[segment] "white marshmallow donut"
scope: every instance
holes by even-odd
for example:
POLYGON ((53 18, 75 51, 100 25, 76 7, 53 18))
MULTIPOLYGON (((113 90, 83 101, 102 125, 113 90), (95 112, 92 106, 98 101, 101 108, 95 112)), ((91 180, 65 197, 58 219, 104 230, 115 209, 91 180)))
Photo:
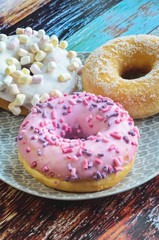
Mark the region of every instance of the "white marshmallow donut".
POLYGON ((81 61, 77 56, 76 52, 66 50, 68 43, 64 41, 59 42, 58 38, 54 35, 50 37, 46 35, 44 30, 35 31, 28 27, 24 29, 20 28, 16 29, 16 35, 8 36, 4 34, 0 34, 0 57, 1 61, 0 68, 0 106, 3 108, 8 108, 13 114, 17 115, 21 113, 21 109, 29 109, 37 103, 41 101, 43 102, 50 97, 55 96, 62 96, 64 92, 70 94, 75 90, 77 82, 77 71, 81 66, 81 61))

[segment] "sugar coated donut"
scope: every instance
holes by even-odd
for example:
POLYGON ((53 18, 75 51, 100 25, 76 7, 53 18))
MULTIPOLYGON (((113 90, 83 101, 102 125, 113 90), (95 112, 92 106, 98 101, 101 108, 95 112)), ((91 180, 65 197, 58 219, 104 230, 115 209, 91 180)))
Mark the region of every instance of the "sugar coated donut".
POLYGON ((139 133, 138 129, 134 124, 133 120, 120 104, 114 103, 111 99, 98 95, 82 92, 84 93, 75 93, 72 95, 66 95, 60 98, 52 98, 44 103, 36 104, 21 125, 17 139, 19 159, 30 174, 39 181, 50 187, 71 192, 90 192, 99 191, 110 187, 114 185, 126 176, 131 169, 135 160, 138 144, 139 133))
POLYGON ((28 27, 24 29, 20 28, 16 29, 16 35, 8 36, 4 34, 0 34, 0 57, 1 61, 0 68, 0 105, 2 108, 9 109, 13 114, 18 115, 21 113, 26 114, 30 108, 39 102, 42 102, 51 96, 62 96, 64 92, 70 94, 75 90, 77 81, 77 71, 82 64, 75 51, 67 51, 66 49, 68 45, 67 41, 63 41, 59 42, 57 36, 53 35, 50 37, 46 35, 44 30, 35 31, 28 27))
POLYGON ((115 101, 120 102, 133 118, 141 118, 153 115, 159 112, 159 87, 158 89, 159 81, 159 37, 151 35, 131 35, 133 36, 128 36, 117 38, 108 42, 94 51, 89 57, 84 66, 82 76, 83 90, 110 97, 115 101))

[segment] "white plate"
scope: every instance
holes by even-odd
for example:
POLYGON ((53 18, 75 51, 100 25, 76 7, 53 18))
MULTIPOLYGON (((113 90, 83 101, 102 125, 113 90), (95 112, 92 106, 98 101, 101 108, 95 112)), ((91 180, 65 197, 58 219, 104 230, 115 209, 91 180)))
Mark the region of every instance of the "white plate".
MULTIPOLYGON (((80 200, 91 199, 108 196, 126 191, 138 186, 148 181, 153 178, 159 174, 159 115, 154 116, 143 120, 136 121, 136 125, 139 127, 141 136, 137 158, 134 166, 132 170, 126 178, 118 184, 110 189, 99 192, 93 193, 69 193, 55 190, 47 187, 38 182, 27 173, 18 160, 16 144, 15 139, 17 135, 20 125, 24 117, 19 116, 17 117, 12 115, 12 114, 2 110, 0 110, 0 123, 1 121, 0 130, 0 179, 19 190, 38 196, 51 199, 64 200, 80 200)), ((82 54, 84 60, 87 54, 82 54)))

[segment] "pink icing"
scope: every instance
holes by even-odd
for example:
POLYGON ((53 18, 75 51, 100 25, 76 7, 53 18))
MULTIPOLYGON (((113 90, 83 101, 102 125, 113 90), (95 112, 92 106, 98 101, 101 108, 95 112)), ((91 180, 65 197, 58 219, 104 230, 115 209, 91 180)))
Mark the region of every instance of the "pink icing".
POLYGON ((115 173, 122 170, 125 165, 133 160, 137 151, 139 132, 132 119, 120 104, 114 102, 108 98, 84 92, 80 93, 76 93, 59 98, 52 98, 48 101, 37 105, 33 107, 31 112, 25 119, 22 124, 17 138, 18 142, 18 149, 21 156, 28 163, 30 167, 35 169, 45 175, 51 177, 56 177, 68 181, 72 181, 76 179, 97 179, 106 178, 108 174, 115 173))

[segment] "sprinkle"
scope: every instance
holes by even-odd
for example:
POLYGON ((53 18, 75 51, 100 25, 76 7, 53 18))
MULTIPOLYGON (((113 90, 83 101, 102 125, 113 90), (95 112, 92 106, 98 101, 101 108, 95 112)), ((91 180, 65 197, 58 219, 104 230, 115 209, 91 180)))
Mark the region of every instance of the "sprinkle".
POLYGON ((88 169, 88 160, 86 159, 84 159, 82 163, 82 165, 84 169, 88 169))
POLYGON ((121 134, 120 136, 118 132, 113 132, 109 134, 111 135, 110 136, 118 140, 122 139, 121 138, 121 134))
POLYGON ((68 153, 73 152, 73 148, 71 147, 64 147, 66 148, 62 148, 62 152, 65 154, 68 153))
POLYGON ((29 147, 28 148, 27 146, 26 151, 28 154, 31 150, 31 148, 29 147))
POLYGON ((104 118, 102 116, 98 115, 96 115, 96 119, 100 121, 103 121, 104 118))
POLYGON ((33 161, 31 165, 31 168, 35 168, 37 166, 37 162, 35 161, 33 161))
POLYGON ((30 122, 29 120, 25 120, 23 124, 22 125, 23 128, 27 126, 26 125, 30 122))
POLYGON ((94 178, 98 180, 98 179, 102 179, 102 174, 98 171, 97 170, 96 175, 94 178))
POLYGON ((113 159, 113 163, 114 167, 118 166, 116 167, 121 166, 121 163, 118 157, 117 157, 113 159))
POLYGON ((53 110, 54 106, 52 103, 48 102, 47 105, 51 110, 52 108, 53 110))
POLYGON ((98 158, 95 158, 94 162, 100 165, 102 162, 102 160, 98 158))
POLYGON ((67 166, 68 171, 71 171, 72 169, 72 167, 70 163, 68 163, 67 166))
POLYGON ((98 157, 103 157, 104 155, 104 153, 98 153, 98 157))
POLYGON ((92 168, 93 166, 93 162, 89 162, 88 164, 88 168, 92 168))
POLYGON ((127 136, 123 136, 123 140, 127 143, 129 143, 129 138, 127 136))
POLYGON ((102 108, 102 112, 104 113, 110 111, 112 107, 111 106, 107 106, 107 107, 102 108))
POLYGON ((83 103, 84 105, 88 105, 88 101, 85 99, 84 98, 83 103))
POLYGON ((116 117, 120 114, 117 112, 115 113, 113 113, 109 115, 107 115, 108 118, 115 117, 116 117))
POLYGON ((128 133, 129 135, 134 136, 136 135, 133 129, 131 129, 128 133))
POLYGON ((76 105, 76 101, 72 100, 74 99, 69 99, 69 103, 72 105, 76 105))
POLYGON ((48 166, 46 164, 42 169, 43 172, 48 172, 49 170, 48 166))

